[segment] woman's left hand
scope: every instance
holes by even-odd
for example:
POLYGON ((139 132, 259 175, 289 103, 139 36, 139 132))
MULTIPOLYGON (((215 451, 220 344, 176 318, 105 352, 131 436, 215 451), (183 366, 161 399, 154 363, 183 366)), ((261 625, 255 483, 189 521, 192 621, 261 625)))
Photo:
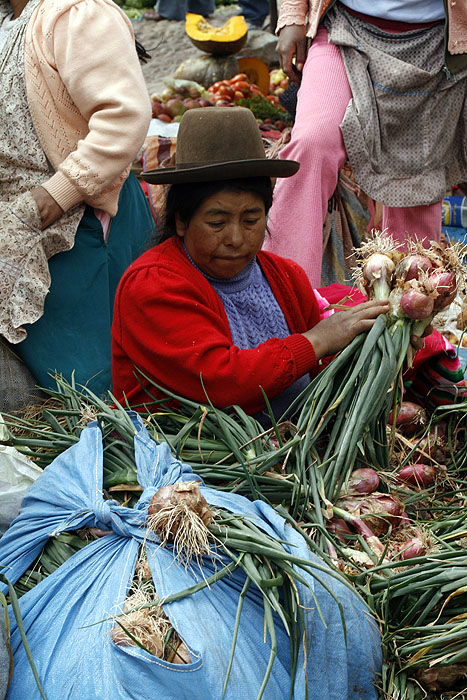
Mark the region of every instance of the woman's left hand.
POLYGON ((53 223, 61 217, 64 212, 51 195, 42 187, 34 187, 31 191, 38 207, 42 223, 41 228, 42 230, 53 223))

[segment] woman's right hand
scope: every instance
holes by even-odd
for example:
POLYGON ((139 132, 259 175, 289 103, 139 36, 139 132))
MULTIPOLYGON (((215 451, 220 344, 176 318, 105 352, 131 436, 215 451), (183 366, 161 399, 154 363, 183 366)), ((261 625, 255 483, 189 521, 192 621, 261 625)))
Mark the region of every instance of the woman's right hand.
POLYGON ((377 301, 373 300, 348 308, 333 314, 320 321, 317 325, 303 334, 311 343, 315 351, 316 360, 328 355, 333 355, 345 348, 358 334, 369 331, 373 325, 378 315, 389 312, 390 308, 387 301, 377 301))
POLYGON ((64 212, 51 195, 43 187, 39 186, 31 189, 31 193, 35 200, 41 217, 41 230, 52 224, 62 216, 64 212))
POLYGON ((276 49, 279 56, 281 66, 283 70, 292 82, 300 83, 301 75, 306 57, 306 48, 307 44, 306 29, 305 25, 294 25, 284 26, 280 31, 276 49), (295 65, 291 62, 295 55, 295 65))

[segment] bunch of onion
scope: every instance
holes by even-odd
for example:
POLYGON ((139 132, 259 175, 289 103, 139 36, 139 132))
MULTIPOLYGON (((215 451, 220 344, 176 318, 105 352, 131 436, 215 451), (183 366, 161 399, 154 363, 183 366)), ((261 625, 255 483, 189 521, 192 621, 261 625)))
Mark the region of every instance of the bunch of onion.
POLYGON ((431 248, 423 248, 420 242, 410 244, 407 256, 403 258, 397 266, 395 272, 395 281, 389 297, 392 308, 392 315, 395 321, 402 318, 413 321, 411 330, 413 334, 421 336, 436 314, 449 306, 456 296, 458 287, 465 284, 465 271, 461 262, 465 256, 465 248, 459 244, 454 244, 447 248, 435 243, 431 243, 431 248))
MULTIPOLYGON (((282 542, 275 539, 259 528, 249 519, 218 509, 213 513, 199 491, 199 482, 181 482, 161 489, 153 498, 149 507, 149 524, 151 529, 156 530, 165 546, 175 544, 183 531, 183 540, 177 551, 177 558, 194 556, 200 566, 199 557, 208 554, 210 559, 216 559, 216 573, 207 579, 203 573, 202 581, 188 589, 155 601, 154 605, 161 605, 191 595, 239 569, 244 572, 244 583, 239 598, 230 659, 224 685, 224 693, 229 679, 235 649, 243 603, 250 586, 256 586, 262 594, 264 609, 265 624, 270 636, 271 648, 269 661, 262 684, 257 693, 257 700, 263 696, 277 652, 276 614, 290 638, 291 660, 291 691, 292 695, 300 649, 306 632, 299 592, 299 584, 308 587, 314 597, 312 584, 304 575, 310 576, 323 586, 335 600, 345 630, 344 611, 339 600, 319 575, 320 572, 337 579, 350 588, 349 582, 318 560, 305 559, 287 551, 282 542), (189 527, 194 527, 196 533, 189 535, 189 527), (182 522, 187 515, 191 511, 186 523, 182 522)), ((139 611, 132 606, 132 614, 139 611)))
MULTIPOLYGON (((441 246, 434 246, 426 252, 417 245, 410 246, 409 254, 404 256, 389 235, 375 235, 356 252, 359 262, 356 278, 370 299, 391 299, 392 313, 380 315, 369 332, 358 336, 314 379, 285 415, 290 416, 295 410, 297 431, 302 438, 293 455, 298 484, 307 485, 305 506, 296 506, 292 512, 299 521, 309 513, 308 501, 314 506, 313 516, 321 532, 325 532, 326 516, 332 515, 330 504, 335 504, 355 467, 370 465, 378 470, 390 470, 389 448, 386 428, 390 411, 396 408, 401 397, 399 388, 402 370, 410 346, 411 336, 422 332, 431 321, 434 312, 452 299, 461 270, 458 250, 454 248, 446 253, 441 246)), ((323 551, 326 544, 321 537, 323 551)))

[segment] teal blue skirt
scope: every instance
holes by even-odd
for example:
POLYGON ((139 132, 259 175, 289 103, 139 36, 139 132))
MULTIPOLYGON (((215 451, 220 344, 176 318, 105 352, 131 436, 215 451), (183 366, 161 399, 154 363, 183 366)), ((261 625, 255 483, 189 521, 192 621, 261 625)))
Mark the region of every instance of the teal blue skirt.
POLYGON ((102 226, 91 207, 87 207, 78 228, 74 246, 70 251, 57 254, 49 260, 51 286, 45 302, 44 314, 35 324, 25 325, 28 337, 14 348, 35 377, 39 386, 46 388, 57 388, 52 375, 59 373, 70 382, 73 373, 76 383, 87 386, 98 395, 111 389, 111 330, 114 299, 118 283, 125 269, 147 248, 154 229, 154 222, 145 195, 135 176, 131 173, 121 190, 117 214, 112 220, 108 240, 104 243, 102 226))

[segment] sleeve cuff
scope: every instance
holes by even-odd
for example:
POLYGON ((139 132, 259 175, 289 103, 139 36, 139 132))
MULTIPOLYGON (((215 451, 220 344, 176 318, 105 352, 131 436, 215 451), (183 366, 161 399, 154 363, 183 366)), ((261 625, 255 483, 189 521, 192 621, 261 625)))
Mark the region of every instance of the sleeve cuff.
POLYGON ((83 196, 75 186, 68 180, 64 174, 60 172, 56 172, 48 181, 41 185, 53 198, 62 209, 65 212, 71 209, 75 206, 83 201, 83 196))
POLYGON ((297 378, 313 371, 317 366, 317 361, 315 352, 312 344, 301 334, 296 333, 283 340, 293 355, 295 363, 297 375, 297 378))

